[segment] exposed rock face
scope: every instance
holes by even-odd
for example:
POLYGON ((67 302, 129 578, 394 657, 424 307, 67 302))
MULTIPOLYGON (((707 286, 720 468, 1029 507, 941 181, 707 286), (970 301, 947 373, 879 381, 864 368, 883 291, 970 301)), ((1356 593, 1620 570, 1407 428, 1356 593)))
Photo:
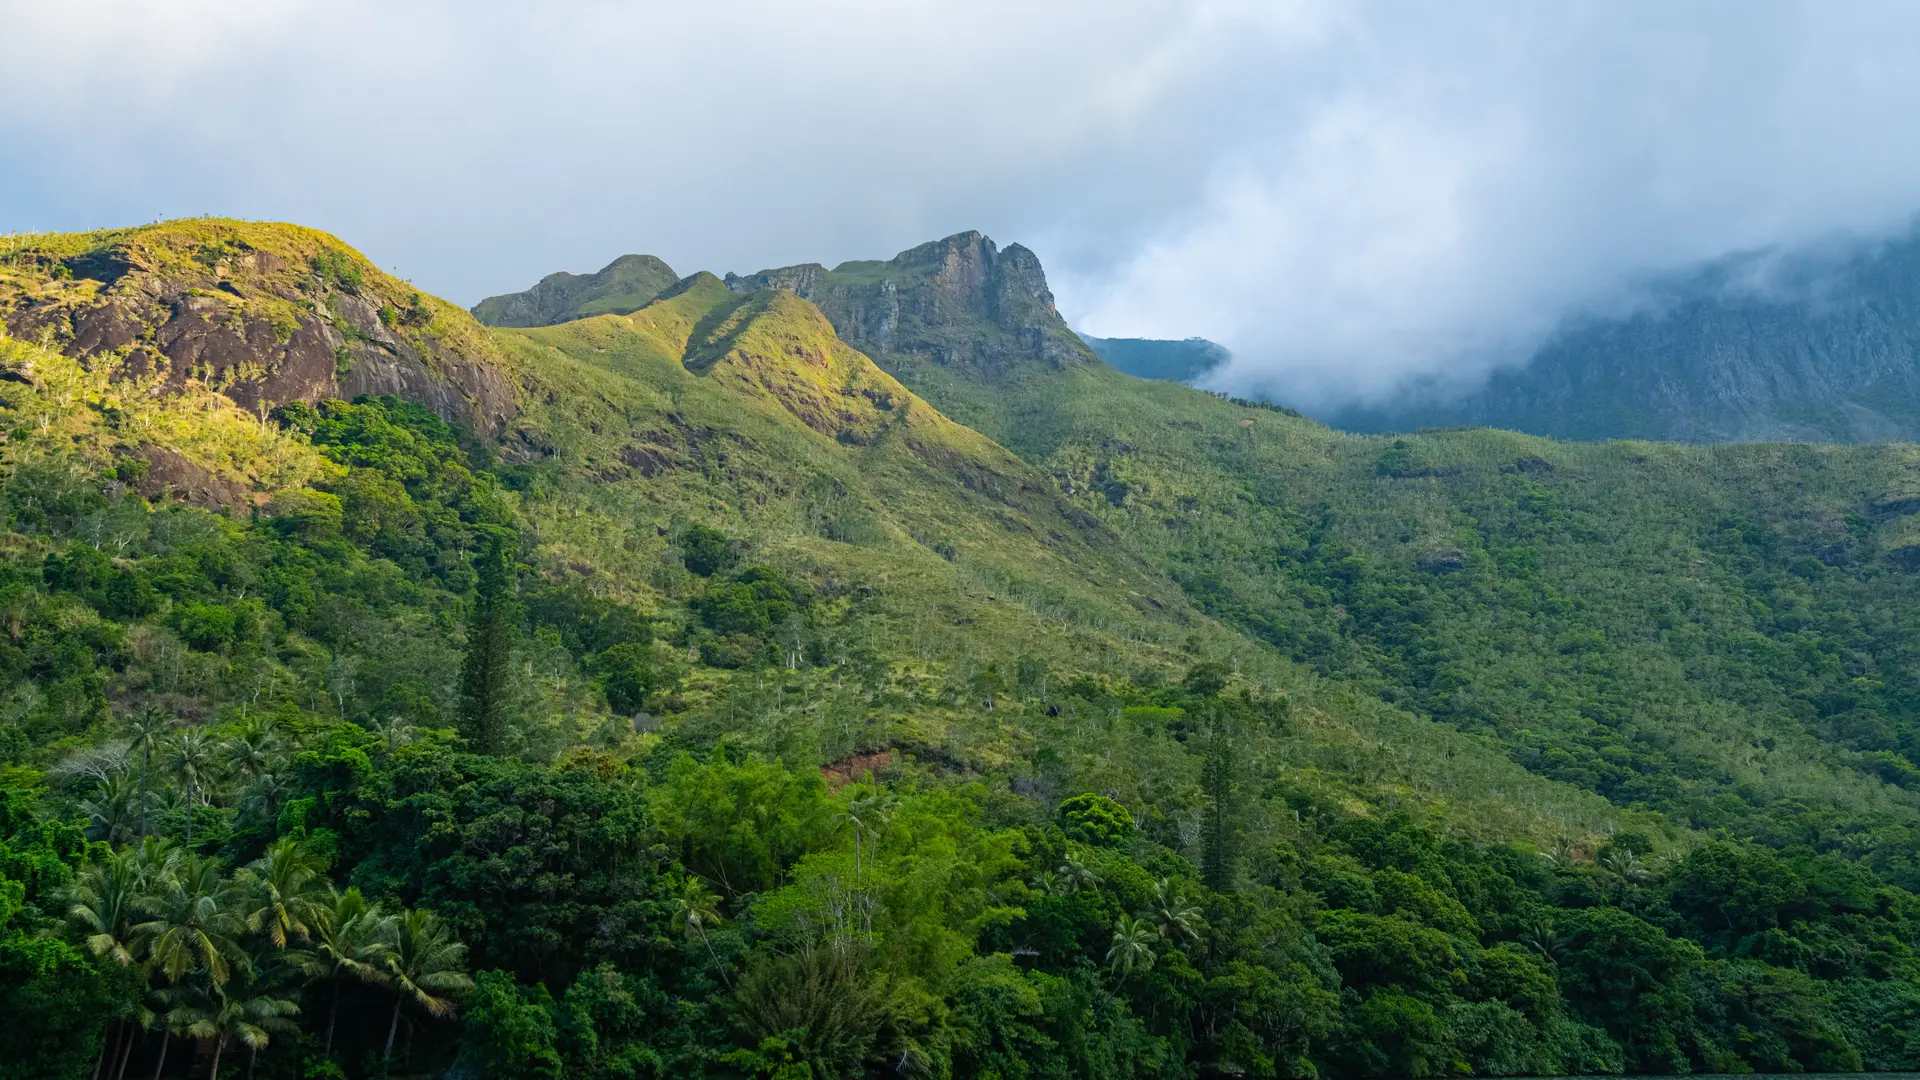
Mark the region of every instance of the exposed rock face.
POLYGON ((842 339, 871 355, 915 356, 974 376, 996 377, 1032 364, 1057 369, 1098 360, 1059 317, 1041 265, 1031 251, 1015 243, 1002 250, 981 233, 970 231, 912 248, 887 261, 845 263, 830 271, 814 263, 726 277, 728 287, 742 293, 770 289, 793 292, 821 307, 842 339))
POLYGON ((486 325, 509 327, 540 327, 600 314, 624 315, 638 310, 676 282, 678 276, 664 261, 649 255, 623 255, 595 274, 579 275, 563 272, 549 275, 527 291, 487 298, 472 309, 473 316, 486 325))
POLYGON ((303 261, 228 238, 218 259, 182 258, 165 226, 61 262, 44 278, 16 272, 0 278, 0 320, 15 337, 45 340, 88 365, 111 364, 111 378, 153 380, 155 393, 179 392, 192 380, 218 391, 246 409, 263 412, 287 402, 391 393, 414 400, 490 439, 517 413, 512 383, 493 362, 481 330, 459 341, 447 335, 428 301, 370 270, 345 263, 347 281, 312 270, 303 261))

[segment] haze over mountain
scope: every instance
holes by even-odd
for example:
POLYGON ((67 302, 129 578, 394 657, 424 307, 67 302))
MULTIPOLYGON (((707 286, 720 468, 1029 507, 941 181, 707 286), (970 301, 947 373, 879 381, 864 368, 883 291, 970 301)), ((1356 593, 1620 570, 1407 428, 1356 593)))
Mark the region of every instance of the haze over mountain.
POLYGON ((1574 320, 1563 326, 1520 368, 1495 372, 1480 388, 1465 388, 1431 377, 1412 381, 1382 404, 1331 409, 1321 414, 1334 425, 1360 431, 1409 430, 1422 427, 1493 426, 1570 439, 1640 438, 1700 442, 1800 441, 1853 442, 1920 439, 1920 234, 1881 243, 1823 251, 1778 251, 1730 256, 1646 290, 1628 314, 1574 320))

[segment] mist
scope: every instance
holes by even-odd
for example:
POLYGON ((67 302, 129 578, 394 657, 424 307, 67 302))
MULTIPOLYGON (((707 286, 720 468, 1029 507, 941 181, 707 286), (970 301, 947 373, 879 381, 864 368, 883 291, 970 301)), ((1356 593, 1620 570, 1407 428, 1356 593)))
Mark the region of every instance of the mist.
POLYGON ((684 272, 877 257, 968 227, 1038 251, 1070 322, 1100 336, 1211 337, 1236 353, 1213 383, 1310 406, 1383 396, 1414 375, 1468 383, 1497 364, 1518 362, 1567 315, 1629 304, 1642 282, 1733 251, 1874 238, 1905 227, 1920 204, 1920 145, 1904 135, 1920 105, 1920 71, 1910 61, 1920 8, 1893 3, 1483 4, 1467 8, 1385 3, 873 3, 585 4, 78 2, 0 12, 0 231, 90 228, 206 213, 299 222, 330 230, 420 286, 462 303, 525 287, 552 270, 592 271, 625 251, 656 253, 684 272))

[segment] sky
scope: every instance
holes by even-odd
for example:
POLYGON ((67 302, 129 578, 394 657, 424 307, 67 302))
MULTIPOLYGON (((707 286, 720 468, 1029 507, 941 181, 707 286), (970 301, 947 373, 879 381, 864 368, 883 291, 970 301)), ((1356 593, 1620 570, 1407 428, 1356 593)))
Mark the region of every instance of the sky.
POLYGON ((1631 304, 1637 282, 1727 252, 1886 235, 1908 227, 1920 207, 1918 4, 1839 2, 1388 3, 1375 0, 1021 0, 672 3, 305 0, 0 0, 0 232, 91 228, 202 214, 294 221, 329 230, 419 286, 463 304, 527 286, 551 270, 589 271, 628 251, 657 254, 685 273, 879 257, 969 227, 1036 250, 1071 324, 1099 336, 1210 337, 1235 350, 1221 389, 1262 389, 1309 406, 1386 394, 1415 374, 1470 382, 1495 364, 1516 363, 1565 315, 1631 304))

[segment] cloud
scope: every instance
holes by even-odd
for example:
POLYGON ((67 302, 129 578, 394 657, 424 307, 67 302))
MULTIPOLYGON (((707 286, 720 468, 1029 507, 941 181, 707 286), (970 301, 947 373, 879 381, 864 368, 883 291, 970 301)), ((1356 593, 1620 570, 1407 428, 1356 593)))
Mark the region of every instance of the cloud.
POLYGON ((73 1, 0 11, 0 230, 92 227, 206 212, 301 221, 334 231, 424 287, 464 302, 525 285, 551 269, 591 270, 626 250, 652 251, 683 269, 747 270, 796 261, 875 257, 966 227, 1036 248, 1074 322, 1102 335, 1210 336, 1236 349, 1226 384, 1316 401, 1381 391, 1409 373, 1471 374, 1520 355, 1566 311, 1615 301, 1640 276, 1737 249, 1844 232, 1882 232, 1920 208, 1920 145, 1901 137, 1920 100, 1920 73, 1905 56, 1920 10, 1902 4, 1414 4, 1318 0, 905 3, 750 0, 713 4, 430 2, 73 1))
POLYGON ((1920 73, 1900 59, 1920 24, 1920 8, 1879 5, 1702 4, 1674 6, 1572 4, 1459 7, 1363 6, 1323 28, 1310 63, 1273 73, 1260 92, 1302 101, 1298 110, 1218 156, 1201 193, 1114 272, 1089 271, 1065 290, 1094 332, 1163 335, 1198 329, 1234 346, 1237 361, 1215 377, 1222 388, 1263 388, 1311 407, 1385 393, 1411 373, 1467 381, 1522 357, 1568 312, 1619 305, 1648 276, 1747 247, 1811 242, 1838 232, 1875 235, 1903 225, 1920 206, 1920 152, 1891 135, 1920 102, 1920 73))

